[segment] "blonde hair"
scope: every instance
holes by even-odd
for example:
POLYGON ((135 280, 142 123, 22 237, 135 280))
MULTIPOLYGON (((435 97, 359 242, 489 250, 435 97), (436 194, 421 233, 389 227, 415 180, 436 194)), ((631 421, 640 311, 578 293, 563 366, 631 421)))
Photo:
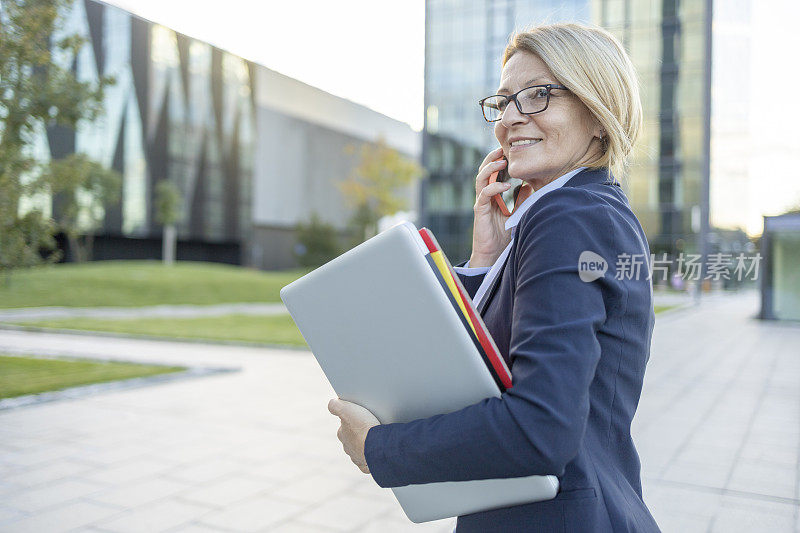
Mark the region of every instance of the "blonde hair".
POLYGON ((642 127, 642 108, 639 91, 639 81, 632 62, 620 42, 610 32, 598 27, 574 23, 560 23, 531 27, 511 35, 502 60, 503 67, 511 56, 520 51, 529 52, 539 57, 548 67, 559 83, 567 87, 589 110, 605 131, 602 157, 586 166, 592 168, 608 168, 609 178, 613 175, 622 178, 627 168, 628 160, 642 127))

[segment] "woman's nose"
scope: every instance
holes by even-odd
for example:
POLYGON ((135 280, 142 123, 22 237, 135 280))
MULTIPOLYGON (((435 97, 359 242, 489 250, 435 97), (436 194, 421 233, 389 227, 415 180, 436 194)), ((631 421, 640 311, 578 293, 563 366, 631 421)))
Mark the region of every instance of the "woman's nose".
POLYGON ((504 126, 508 127, 512 125, 517 123, 526 121, 528 119, 528 115, 520 113, 515 101, 512 101, 507 104, 501 117, 501 122, 504 126))

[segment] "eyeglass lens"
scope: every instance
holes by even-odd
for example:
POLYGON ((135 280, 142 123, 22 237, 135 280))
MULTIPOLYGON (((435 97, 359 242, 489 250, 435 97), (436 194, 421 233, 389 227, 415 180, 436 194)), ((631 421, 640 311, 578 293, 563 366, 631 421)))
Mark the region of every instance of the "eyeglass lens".
MULTIPOLYGON (((546 87, 532 87, 524 90, 517 94, 516 99, 520 112, 525 114, 540 112, 546 108, 548 99, 548 91, 546 87)), ((490 121, 494 121, 500 119, 508 103, 508 98, 504 96, 491 96, 483 102, 483 110, 485 118, 490 121)))

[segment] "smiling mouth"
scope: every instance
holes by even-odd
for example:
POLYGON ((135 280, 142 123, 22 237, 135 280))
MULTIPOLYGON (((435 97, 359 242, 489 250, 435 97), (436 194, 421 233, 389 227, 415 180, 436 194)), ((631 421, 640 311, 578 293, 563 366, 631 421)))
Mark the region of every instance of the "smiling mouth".
POLYGON ((510 144, 509 151, 513 151, 515 149, 521 149, 532 146, 541 142, 541 139, 526 139, 524 140, 516 141, 510 144))

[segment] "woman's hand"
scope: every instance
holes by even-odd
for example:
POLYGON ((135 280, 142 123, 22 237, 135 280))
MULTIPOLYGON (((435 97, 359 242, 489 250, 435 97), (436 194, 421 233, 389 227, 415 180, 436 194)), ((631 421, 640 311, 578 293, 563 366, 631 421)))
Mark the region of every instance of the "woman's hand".
POLYGON ((474 208, 473 240, 472 253, 469 264, 470 267, 492 266, 511 240, 511 232, 505 229, 506 216, 502 213, 492 197, 506 191, 512 186, 508 183, 488 183, 491 174, 506 167, 507 162, 503 160, 494 161, 502 156, 502 148, 500 147, 488 154, 481 164, 476 179, 476 202, 474 208))
POLYGON ((354 463, 364 474, 370 474, 365 457, 365 441, 369 429, 380 424, 378 420, 370 411, 359 405, 336 398, 331 400, 328 405, 328 409, 331 413, 340 418, 341 425, 336 435, 342 443, 344 450, 354 463))

